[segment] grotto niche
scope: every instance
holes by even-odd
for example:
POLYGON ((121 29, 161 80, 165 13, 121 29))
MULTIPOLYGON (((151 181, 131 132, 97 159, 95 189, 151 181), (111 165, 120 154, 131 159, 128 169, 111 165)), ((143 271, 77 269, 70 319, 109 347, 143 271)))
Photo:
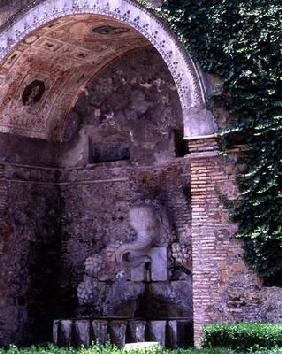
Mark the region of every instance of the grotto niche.
MULTIPOLYGON (((10 27, 0 34, 0 56, 2 60, 0 68, 0 140, 1 180, 0 209, 4 240, 0 245, 0 291, 0 345, 42 343, 53 339, 58 345, 89 345, 92 340, 104 341, 109 338, 121 347, 125 342, 155 340, 172 347, 188 345, 192 340, 191 230, 190 163, 185 157, 188 151, 184 135, 188 136, 210 116, 205 108, 203 92, 196 68, 188 55, 184 54, 175 39, 151 15, 127 1, 121 3, 125 6, 133 7, 134 11, 112 17, 106 2, 99 1, 107 9, 96 15, 97 8, 85 9, 85 2, 78 0, 79 11, 72 5, 57 9, 63 2, 53 0, 47 12, 39 5, 22 17, 16 17, 10 27), (46 14, 42 20, 38 16, 41 12, 46 14)), ((196 132, 208 134, 211 124, 207 124, 207 128, 196 132)))
POLYGON ((192 294, 189 177, 184 171, 187 163, 183 157, 187 151, 182 141, 183 133, 182 113, 175 85, 166 66, 154 48, 144 48, 131 51, 102 70, 87 86, 69 115, 65 129, 65 147, 62 153, 62 164, 68 167, 68 178, 76 182, 62 188, 65 207, 64 226, 62 230, 63 264, 61 285, 65 314, 63 319, 54 321, 54 341, 59 344, 80 344, 89 345, 93 339, 104 343, 109 338, 121 348, 126 342, 155 341, 170 347, 192 345, 192 294), (76 183, 83 178, 84 184, 76 183))

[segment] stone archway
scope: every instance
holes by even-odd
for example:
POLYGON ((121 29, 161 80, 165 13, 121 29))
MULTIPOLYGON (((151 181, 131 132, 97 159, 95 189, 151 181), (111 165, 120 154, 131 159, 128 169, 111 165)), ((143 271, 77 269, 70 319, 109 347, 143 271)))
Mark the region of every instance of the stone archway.
MULTIPOLYGON (((205 93, 198 70, 189 55, 185 53, 175 36, 158 20, 150 13, 132 1, 124 0, 94 2, 89 0, 52 0, 43 1, 15 19, 13 23, 0 34, 0 81, 1 85, 0 96, 0 132, 60 142, 64 140, 67 113, 74 105, 80 92, 84 90, 89 80, 107 64, 132 49, 150 46, 157 49, 167 66, 176 85, 182 108, 185 139, 213 138, 217 128, 212 115, 206 108, 205 93), (91 32, 98 36, 112 32, 111 41, 116 34, 120 35, 121 40, 116 40, 116 47, 102 55, 99 63, 92 62, 91 49, 79 44, 69 52, 62 44, 66 31, 78 26, 74 34, 83 33, 93 22, 97 23, 91 32), (53 29, 61 31, 62 36, 59 41, 57 35, 52 36, 53 29), (69 56, 73 57, 68 67, 66 60, 69 56), (79 22, 84 22, 85 26, 80 27, 79 22), (27 66, 29 71, 27 76, 26 71, 27 66)), ((200 337, 202 318, 198 319, 196 337, 200 337)), ((202 148, 193 148, 193 141, 191 151, 199 152, 202 148)), ((55 176, 51 183, 58 184, 55 176)))
MULTIPOLYGON (((36 30, 54 21, 68 16, 93 14, 113 19, 134 29, 146 39, 158 50, 169 69, 176 84, 182 107, 184 123, 184 136, 187 138, 212 135, 215 131, 216 127, 212 114, 206 109, 204 89, 202 85, 199 73, 189 54, 185 53, 176 37, 158 20, 149 12, 142 8, 133 1, 123 0, 109 2, 105 1, 76 0, 70 1, 53 0, 41 2, 19 17, 5 30, 0 34, 0 58, 4 69, 0 78, 1 82, 5 84, 7 71, 18 60, 18 56, 25 50, 21 47, 17 52, 17 48, 25 39, 25 44, 30 46, 36 39, 36 30)), ((1 125, 1 131, 6 132, 13 131, 21 134, 27 128, 17 125, 16 117, 12 123, 9 117, 1 125)), ((72 101, 77 94, 78 89, 84 86, 86 81, 82 79, 68 94, 72 101)), ((38 138, 44 138, 44 133, 40 125, 30 136, 38 138)), ((62 140, 58 131, 55 135, 55 140, 62 140)), ((2 95, 2 101, 10 99, 2 95)), ((56 44, 50 44, 56 50, 56 44)), ((1 89, 7 92, 7 86, 1 89)), ((81 52, 81 56, 86 54, 81 52)))

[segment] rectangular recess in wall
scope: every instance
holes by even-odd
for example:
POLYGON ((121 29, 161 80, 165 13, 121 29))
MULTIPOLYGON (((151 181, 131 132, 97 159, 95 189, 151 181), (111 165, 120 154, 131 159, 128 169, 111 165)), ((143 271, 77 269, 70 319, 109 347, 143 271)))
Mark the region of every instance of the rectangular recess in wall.
POLYGON ((182 157, 188 154, 188 145, 186 140, 184 140, 183 136, 183 132, 179 130, 174 130, 173 133, 174 133, 174 137, 175 151, 176 157, 182 157))
POLYGON ((90 142, 90 162, 93 163, 110 162, 130 160, 130 148, 129 144, 121 142, 115 143, 101 144, 92 142, 91 144, 90 142))

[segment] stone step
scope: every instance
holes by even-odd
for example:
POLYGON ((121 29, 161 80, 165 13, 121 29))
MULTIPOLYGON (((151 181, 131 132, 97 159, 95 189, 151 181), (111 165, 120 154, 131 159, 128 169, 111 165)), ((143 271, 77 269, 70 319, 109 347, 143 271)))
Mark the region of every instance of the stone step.
POLYGON ((161 346, 170 348, 185 347, 192 345, 192 322, 188 320, 158 320, 150 321, 136 320, 90 319, 77 319, 71 320, 66 319, 62 320, 55 320, 53 324, 53 340, 56 345, 63 346, 78 346, 82 345, 88 347, 93 343, 98 343, 104 345, 109 341, 118 347, 123 348, 126 344, 131 343, 158 342, 161 346))

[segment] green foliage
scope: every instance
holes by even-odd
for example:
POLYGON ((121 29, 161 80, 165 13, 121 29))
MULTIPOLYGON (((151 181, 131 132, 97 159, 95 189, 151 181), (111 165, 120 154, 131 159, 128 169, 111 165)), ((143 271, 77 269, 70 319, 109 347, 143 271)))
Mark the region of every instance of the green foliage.
MULTIPOLYGON (((11 346, 7 349, 0 349, 0 354, 95 354, 124 354, 124 351, 116 347, 109 345, 105 346, 93 345, 92 347, 88 348, 81 347, 76 349, 74 348, 62 348, 50 345, 46 347, 40 347, 18 348, 15 346, 11 346)), ((172 351, 161 347, 155 347, 155 348, 140 350, 134 350, 130 351, 130 354, 235 354, 234 350, 230 350, 225 348, 204 349, 200 350, 194 349, 180 349, 172 351)))
POLYGON ((223 149, 230 148, 236 144, 234 137, 239 135, 244 145, 248 146, 249 153, 241 156, 241 160, 248 165, 249 170, 247 174, 238 177, 238 181, 242 197, 236 205, 232 214, 233 219, 239 223, 238 237, 245 241, 245 257, 248 263, 256 268, 260 275, 270 280, 280 278, 282 282, 282 115, 281 77, 282 73, 281 47, 282 31, 282 7, 281 0, 168 0, 158 14, 164 18, 196 61, 209 73, 219 75, 223 83, 223 94, 209 98, 215 107, 222 106, 230 112, 234 125, 222 133, 223 149))
MULTIPOLYGON (((110 345, 103 347, 98 345, 94 345, 89 348, 80 347, 82 348, 62 348, 51 345, 44 347, 40 347, 18 348, 15 346, 11 346, 6 349, 0 349, 0 354, 123 354, 127 352, 110 345)), ((130 351, 129 354, 241 354, 246 353, 242 351, 238 352, 231 349, 217 347, 213 348, 193 349, 195 348, 188 349, 184 349, 170 350, 159 347, 155 347, 157 348, 130 351)), ((263 354, 282 354, 282 348, 262 349, 257 349, 251 350, 252 353, 263 354)), ((249 349, 248 353, 250 353, 249 349)))
POLYGON ((259 349, 261 348, 256 348, 248 350, 248 353, 265 354, 281 354, 282 352, 282 348, 277 347, 275 348, 269 349, 263 348, 259 349))
POLYGON ((248 353, 265 354, 281 354, 282 352, 282 348, 277 347, 275 348, 270 349, 262 348, 257 348, 256 350, 256 348, 248 350, 248 353))
MULTIPOLYGON (((265 348, 282 347, 282 324, 266 324, 244 323, 240 323, 236 324, 214 324, 206 325, 204 329, 204 338, 203 347, 213 347, 222 346, 232 348, 238 350, 246 350, 252 348, 252 351, 257 348, 265 348)), ((267 349, 258 349, 262 353, 267 349)))

